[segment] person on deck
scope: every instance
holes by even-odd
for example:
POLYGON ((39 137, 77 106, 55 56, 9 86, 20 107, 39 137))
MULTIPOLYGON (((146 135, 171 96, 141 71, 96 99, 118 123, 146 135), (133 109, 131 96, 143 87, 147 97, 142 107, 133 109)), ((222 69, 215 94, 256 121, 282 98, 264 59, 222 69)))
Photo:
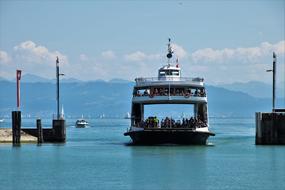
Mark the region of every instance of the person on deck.
POLYGON ((198 96, 198 89, 196 89, 194 95, 197 96, 198 96))
POLYGON ((159 124, 159 121, 157 117, 155 115, 154 120, 154 127, 156 127, 157 128, 159 124))

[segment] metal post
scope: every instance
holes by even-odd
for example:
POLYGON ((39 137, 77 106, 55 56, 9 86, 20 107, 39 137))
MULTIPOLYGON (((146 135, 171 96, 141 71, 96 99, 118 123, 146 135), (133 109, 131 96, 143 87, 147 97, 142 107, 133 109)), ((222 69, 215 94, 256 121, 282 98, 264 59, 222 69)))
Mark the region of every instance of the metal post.
POLYGON ((20 111, 20 84, 21 74, 21 70, 17 70, 16 73, 16 77, 17 91, 17 110, 20 111))
POLYGON ((57 119, 59 120, 53 120, 53 141, 56 142, 65 142, 66 138, 66 133, 65 120, 61 119, 57 119))
POLYGON ((273 106, 272 110, 274 113, 275 107, 275 97, 276 99, 275 94, 275 90, 276 76, 276 55, 274 51, 273 53, 273 95, 272 106, 273 106))
POLYGON ((57 119, 59 119, 60 118, 59 113, 59 60, 57 56, 56 63, 56 73, 57 87, 57 98, 56 96, 57 104, 57 119))
POLYGON ((12 111, 12 137, 13 145, 16 146, 20 145, 21 139, 20 141, 21 137, 21 111, 12 111))
POLYGON ((273 68, 269 70, 266 71, 269 72, 273 72, 273 81, 272 96, 272 112, 276 111, 275 110, 275 91, 276 75, 276 60, 277 60, 275 52, 273 52, 273 68))
POLYGON ((168 96, 169 101, 171 99, 170 96, 170 83, 169 81, 168 92, 169 90, 168 96))
POLYGON ((41 123, 41 119, 37 119, 36 122, 37 129, 38 133, 38 144, 44 143, 43 142, 43 131, 41 123))

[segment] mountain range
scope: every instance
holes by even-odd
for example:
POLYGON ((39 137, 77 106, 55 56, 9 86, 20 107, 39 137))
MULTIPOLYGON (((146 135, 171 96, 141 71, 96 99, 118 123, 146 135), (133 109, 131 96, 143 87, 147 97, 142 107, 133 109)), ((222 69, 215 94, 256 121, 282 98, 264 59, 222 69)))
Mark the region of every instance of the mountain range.
MULTIPOLYGON (((271 98, 272 96, 272 84, 267 84, 262 82, 256 81, 251 81, 244 83, 238 82, 230 84, 217 85, 219 86, 217 87, 223 87, 223 88, 235 91, 238 91, 246 93, 254 97, 263 98, 271 98)), ((283 96, 284 98, 284 82, 282 85, 281 83, 276 85, 276 97, 282 98, 283 96)))
MULTIPOLYGON (((21 83, 56 83, 56 79, 49 79, 39 76, 31 74, 26 74, 21 77, 21 83)), ((63 83, 68 83, 81 82, 83 81, 73 78, 65 78, 61 79, 62 84, 63 83)), ((0 77, 0 81, 7 81, 14 82, 16 79, 9 80, 2 77, 0 77)))
MULTIPOLYGON (((132 90, 134 83, 126 80, 118 79, 114 79, 110 81, 82 81, 75 79, 62 79, 60 88, 61 96, 61 103, 64 107, 65 114, 71 116, 79 116, 82 114, 94 117, 104 114, 108 117, 122 117, 128 112, 130 112, 131 106, 132 90)), ((215 86, 207 86, 209 112, 209 116, 227 116, 236 117, 253 116, 256 111, 271 111, 271 97, 254 96, 254 89, 247 88, 251 95, 241 91, 246 91, 245 85, 237 84, 232 85, 215 86)), ((32 75, 24 75, 21 80, 21 109, 24 114, 29 114, 40 117, 47 116, 51 116, 55 111, 56 104, 55 99, 56 90, 55 81, 32 75)), ((16 86, 15 82, 2 79, 0 81, 0 115, 10 115, 16 104, 15 96, 16 90, 16 86)), ((175 105, 171 108, 171 114, 177 115, 181 115, 181 110, 175 109, 175 105)), ((277 103, 278 107, 284 106, 284 98, 278 98, 277 103)), ((256 90, 265 91, 266 85, 264 87, 261 82, 256 90)), ((255 83, 250 83, 250 86, 255 83)))

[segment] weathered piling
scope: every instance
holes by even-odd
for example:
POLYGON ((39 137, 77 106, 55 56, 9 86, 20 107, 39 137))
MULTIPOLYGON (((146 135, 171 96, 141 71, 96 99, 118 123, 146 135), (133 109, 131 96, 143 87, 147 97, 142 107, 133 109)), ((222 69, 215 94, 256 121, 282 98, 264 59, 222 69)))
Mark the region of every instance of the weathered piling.
POLYGON ((65 120, 63 119, 54 119, 53 122, 53 134, 54 142, 65 142, 66 138, 66 133, 65 120))
POLYGON ((41 123, 41 119, 37 119, 36 123, 37 127, 38 134, 37 135, 38 139, 37 137, 38 142, 37 140, 38 144, 40 144, 44 142, 43 139, 43 131, 41 123))
POLYGON ((13 146, 16 146, 20 145, 21 135, 21 111, 12 111, 12 136, 13 146))
POLYGON ((284 112, 279 112, 265 113, 257 112, 256 115, 256 136, 255 141, 256 145, 285 145, 285 109, 284 112))

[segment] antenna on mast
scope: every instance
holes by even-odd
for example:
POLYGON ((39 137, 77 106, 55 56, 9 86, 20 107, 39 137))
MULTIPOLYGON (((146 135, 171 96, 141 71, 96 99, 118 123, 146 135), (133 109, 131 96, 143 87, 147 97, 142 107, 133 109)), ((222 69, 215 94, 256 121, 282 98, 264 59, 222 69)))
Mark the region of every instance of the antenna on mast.
POLYGON ((168 60, 168 64, 170 64, 170 60, 172 57, 173 51, 171 46, 171 42, 170 44, 171 40, 169 37, 168 42, 169 40, 168 47, 168 51, 167 56, 168 60))

